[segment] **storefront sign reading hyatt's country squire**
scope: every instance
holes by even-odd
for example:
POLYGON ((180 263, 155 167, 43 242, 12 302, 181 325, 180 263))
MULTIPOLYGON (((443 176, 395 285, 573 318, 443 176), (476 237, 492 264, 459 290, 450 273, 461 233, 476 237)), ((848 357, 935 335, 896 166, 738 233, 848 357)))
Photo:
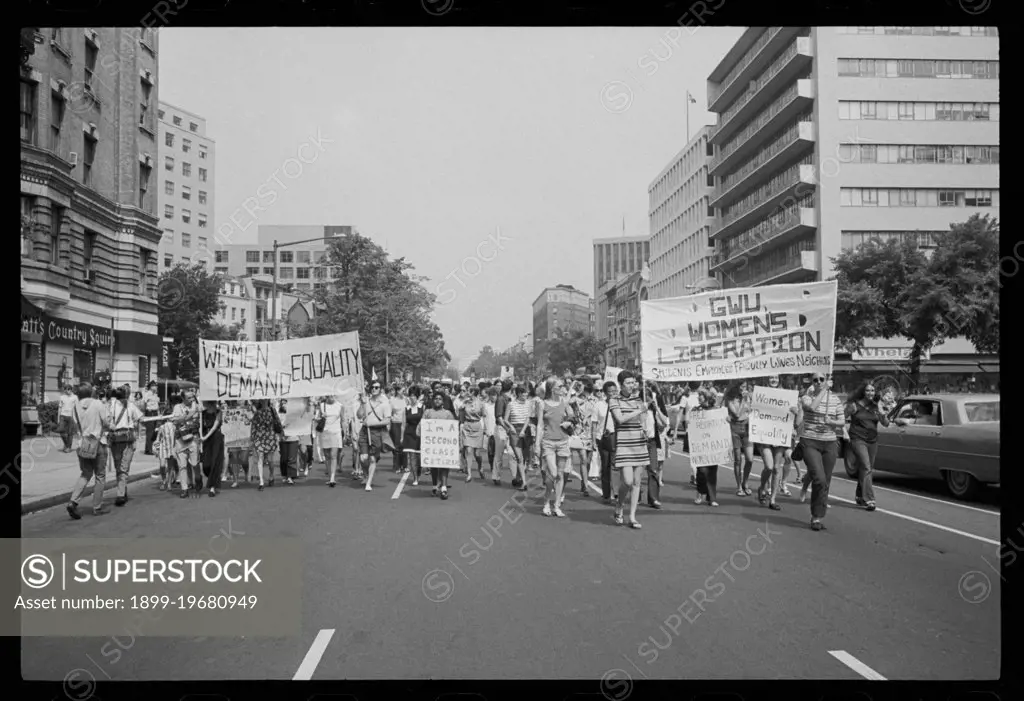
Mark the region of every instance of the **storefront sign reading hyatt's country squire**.
POLYGON ((42 336, 45 341, 68 343, 76 347, 93 349, 110 347, 112 340, 112 330, 96 326, 62 319, 56 319, 43 316, 22 316, 22 332, 42 336))

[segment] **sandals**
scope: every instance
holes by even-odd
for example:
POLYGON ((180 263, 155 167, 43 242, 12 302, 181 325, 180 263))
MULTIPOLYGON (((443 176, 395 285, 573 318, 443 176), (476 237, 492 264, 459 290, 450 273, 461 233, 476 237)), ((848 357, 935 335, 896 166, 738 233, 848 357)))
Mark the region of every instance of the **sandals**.
POLYGON ((628 524, 630 528, 635 529, 641 529, 642 527, 640 523, 636 521, 629 521, 628 524))
POLYGON ((614 516, 614 521, 617 525, 621 526, 624 525, 623 513, 615 513, 614 516))
POLYGON ((768 508, 774 511, 781 511, 781 507, 776 503, 772 502, 768 504, 768 508))
POLYGON ((263 492, 265 488, 265 485, 261 484, 258 487, 258 491, 263 492))
POLYGON ((332 480, 327 482, 327 486, 331 487, 329 488, 333 488, 336 486, 336 482, 332 480))
POLYGON ((448 494, 447 490, 443 489, 442 489, 440 493, 440 497, 443 501, 448 499, 448 494))

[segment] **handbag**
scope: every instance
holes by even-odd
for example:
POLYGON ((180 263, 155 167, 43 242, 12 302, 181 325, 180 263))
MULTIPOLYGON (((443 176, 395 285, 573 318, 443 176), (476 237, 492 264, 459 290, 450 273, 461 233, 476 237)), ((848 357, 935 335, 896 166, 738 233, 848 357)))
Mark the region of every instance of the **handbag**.
POLYGON ((573 414, 571 418, 568 415, 568 406, 566 410, 566 418, 573 422, 575 429, 569 438, 569 446, 570 450, 585 450, 585 445, 582 437, 577 431, 582 429, 582 418, 580 414, 578 406, 572 404, 573 414))
POLYGON ((803 461, 804 457, 803 452, 803 447, 799 441, 796 446, 793 450, 790 458, 794 461, 803 461))
POLYGON ((98 456, 100 443, 99 437, 93 436, 85 436, 82 431, 77 411, 77 407, 75 407, 74 412, 76 423, 78 426, 79 432, 82 436, 78 450, 78 457, 85 459, 94 459, 98 456))
POLYGON ((607 409, 605 422, 602 430, 602 434, 599 440, 599 447, 609 453, 615 453, 617 446, 617 434, 614 432, 608 432, 608 425, 609 421, 612 417, 610 403, 607 409))
MULTIPOLYGON (((115 428, 109 432, 108 437, 109 442, 113 444, 118 444, 135 443, 136 439, 136 434, 134 428, 115 428)), ((127 403, 126 401, 119 415, 115 422, 115 426, 120 423, 127 409, 127 403)))
POLYGON ((325 429, 326 421, 326 417, 324 414, 324 408, 322 404, 320 407, 320 417, 316 420, 315 429, 317 432, 321 432, 325 429))

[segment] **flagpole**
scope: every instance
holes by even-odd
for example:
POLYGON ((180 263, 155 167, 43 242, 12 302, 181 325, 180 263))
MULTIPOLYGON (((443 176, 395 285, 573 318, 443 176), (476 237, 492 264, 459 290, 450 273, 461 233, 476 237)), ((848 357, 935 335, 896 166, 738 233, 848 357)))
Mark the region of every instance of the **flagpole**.
POLYGON ((689 113, 689 107, 691 96, 687 89, 686 96, 686 143, 689 143, 690 132, 689 113))

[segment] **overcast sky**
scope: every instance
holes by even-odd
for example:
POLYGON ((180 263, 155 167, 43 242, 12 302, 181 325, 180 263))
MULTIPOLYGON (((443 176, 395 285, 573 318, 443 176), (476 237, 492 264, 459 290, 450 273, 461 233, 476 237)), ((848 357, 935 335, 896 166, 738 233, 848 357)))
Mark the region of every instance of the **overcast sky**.
POLYGON ((277 201, 255 216, 258 224, 353 225, 432 280, 428 286, 440 299, 435 317, 453 357, 470 358, 486 343, 500 350, 532 330, 531 304, 545 286, 571 284, 593 295, 592 238, 648 234, 647 186, 685 144, 685 90, 691 90, 698 103, 690 107, 691 134, 714 117, 706 112, 706 76, 740 35, 743 28, 447 28, 447 29, 168 28, 160 31, 160 98, 206 118, 208 135, 216 141, 214 225, 218 230, 233 214, 248 229, 232 238, 232 244, 255 242, 256 228, 241 208, 267 182, 277 201), (280 170, 302 145, 303 167, 280 170), (503 250, 481 244, 500 230, 503 250))

